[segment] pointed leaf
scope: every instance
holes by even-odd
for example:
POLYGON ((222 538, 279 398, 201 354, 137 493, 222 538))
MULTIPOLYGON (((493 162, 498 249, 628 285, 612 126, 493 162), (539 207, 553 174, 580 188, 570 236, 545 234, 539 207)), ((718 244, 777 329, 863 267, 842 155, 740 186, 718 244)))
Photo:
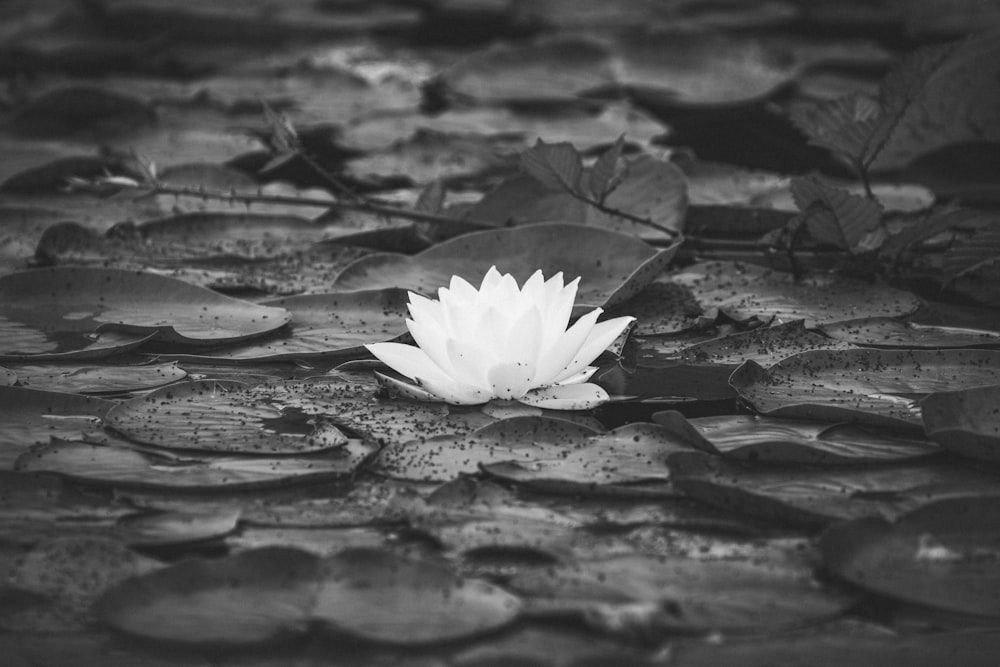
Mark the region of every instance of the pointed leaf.
POLYGON ((528 174, 551 190, 578 193, 583 172, 582 160, 578 151, 569 143, 546 144, 540 138, 535 146, 521 153, 520 158, 520 166, 528 174))
POLYGON ((861 94, 854 94, 831 100, 826 100, 803 105, 793 109, 790 118, 793 124, 808 137, 811 143, 839 154, 852 163, 860 163, 881 112, 879 104, 874 100, 861 94))
POLYGON ((603 202, 607 196, 621 181, 624 176, 624 170, 621 161, 621 156, 624 145, 624 135, 620 135, 613 146, 604 151, 588 172, 587 177, 588 190, 591 197, 596 201, 603 202))
POLYGON ((884 241, 886 237, 881 221, 881 208, 877 201, 869 198, 851 194, 839 189, 829 187, 812 178, 794 178, 791 184, 792 193, 797 206, 802 213, 809 232, 818 241, 828 243, 855 253, 868 252, 878 248, 884 241))

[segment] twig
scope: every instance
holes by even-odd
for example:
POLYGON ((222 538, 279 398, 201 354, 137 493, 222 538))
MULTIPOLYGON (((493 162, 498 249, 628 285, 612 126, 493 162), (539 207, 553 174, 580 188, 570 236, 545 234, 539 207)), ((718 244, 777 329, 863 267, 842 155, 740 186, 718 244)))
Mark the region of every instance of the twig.
POLYGON ((608 207, 603 203, 592 199, 568 188, 564 190, 574 198, 597 209, 599 211, 607 215, 618 217, 634 223, 652 228, 665 234, 671 239, 675 239, 679 234, 679 232, 660 225, 648 219, 632 215, 626 212, 608 207))

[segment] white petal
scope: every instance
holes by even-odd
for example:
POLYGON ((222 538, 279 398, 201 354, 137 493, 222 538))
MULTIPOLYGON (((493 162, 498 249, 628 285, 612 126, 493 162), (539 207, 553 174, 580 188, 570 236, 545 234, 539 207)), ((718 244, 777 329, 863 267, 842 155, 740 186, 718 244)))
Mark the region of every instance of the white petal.
POLYGON ((571 376, 561 380, 553 385, 567 385, 583 383, 588 381, 599 368, 596 366, 588 366, 581 371, 571 376))
POLYGON ((457 275, 453 275, 450 282, 449 287, 450 291, 459 299, 470 301, 474 300, 477 293, 476 288, 463 278, 457 275))
POLYGON ((406 325, 417 346, 426 353, 429 358, 440 368, 443 373, 450 376, 454 376, 454 369, 449 360, 446 346, 449 336, 440 326, 435 323, 427 321, 418 321, 407 319, 406 325))
POLYGON ((444 321, 442 307, 441 303, 410 291, 407 307, 411 317, 415 321, 421 323, 429 322, 435 324, 440 327, 444 326, 444 321))
POLYGON ((458 339, 472 339, 475 335, 477 326, 481 316, 480 306, 476 304, 463 302, 454 295, 445 290, 440 290, 443 317, 445 328, 451 337, 458 339))
POLYGON ((422 378, 416 378, 420 386, 440 397, 447 403, 459 405, 472 405, 484 403, 492 398, 489 393, 479 388, 449 379, 444 382, 422 378))
POLYGON ((529 374, 529 381, 534 380, 537 372, 542 329, 542 315, 537 308, 533 307, 524 313, 521 317, 511 324, 509 332, 501 347, 498 357, 498 361, 516 363, 523 367, 524 372, 519 375, 529 374))
POLYGON ((540 304, 544 303, 546 288, 546 284, 541 270, 536 270, 523 285, 521 289, 522 300, 527 304, 540 304))
POLYGON ((553 384, 577 355, 602 311, 598 308, 582 316, 547 349, 543 349, 540 356, 536 378, 538 386, 553 384))
POLYGON ((551 294, 547 303, 544 307, 546 312, 545 327, 541 343, 542 352, 550 350, 565 332, 570 319, 579 281, 579 277, 568 285, 551 294))
POLYGON ((480 285, 479 292, 481 294, 485 291, 491 291, 498 285, 502 278, 502 273, 501 275, 494 264, 486 273, 480 285))
POLYGON ((562 410, 584 410, 591 409, 608 402, 610 398, 606 391, 598 385, 589 383, 549 387, 530 391, 518 401, 524 404, 545 409, 562 410))
POLYGON ((597 358, 629 325, 636 318, 632 317, 618 317, 597 324, 589 333, 586 340, 580 348, 577 354, 564 370, 555 377, 555 382, 558 382, 577 373, 597 358))
POLYGON ((487 377, 492 394, 496 397, 502 399, 520 399, 526 394, 530 387, 534 368, 529 368, 526 364, 517 362, 501 362, 491 367, 487 373, 487 377))
POLYGON ((422 349, 413 346, 396 343, 377 343, 364 345, 374 356, 394 370, 405 376, 415 380, 419 377, 424 379, 431 378, 437 382, 447 382, 451 380, 430 358, 422 349))
POLYGON ((490 393, 487 373, 487 369, 497 362, 496 355, 488 348, 478 345, 470 339, 450 339, 445 342, 450 365, 454 370, 453 377, 459 382, 477 387, 490 393))
POLYGON ((509 316, 495 308, 489 307, 480 315, 473 334, 470 338, 479 344, 494 351, 494 356, 498 359, 502 359, 501 347, 505 344, 509 334, 511 323, 509 316))

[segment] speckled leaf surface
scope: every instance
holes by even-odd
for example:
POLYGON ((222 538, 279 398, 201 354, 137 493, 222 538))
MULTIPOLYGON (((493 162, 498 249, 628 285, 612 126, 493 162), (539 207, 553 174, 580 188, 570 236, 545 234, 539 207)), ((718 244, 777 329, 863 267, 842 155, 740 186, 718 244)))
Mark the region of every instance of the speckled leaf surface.
POLYGON ((78 393, 93 394, 126 392, 152 388, 182 380, 188 375, 183 369, 172 363, 146 365, 118 366, 54 365, 41 365, 9 364, 16 374, 19 386, 48 391, 68 391, 78 393))
POLYGON ((653 420, 665 427, 677 438, 695 448, 713 454, 753 462, 792 463, 838 465, 900 461, 938 454, 942 451, 934 442, 917 436, 907 437, 852 424, 774 418, 746 415, 727 415, 686 419, 677 411, 664 411, 653 414, 653 420))
POLYGON ((105 414, 115 405, 112 401, 62 392, 54 392, 18 387, 0 386, 0 413, 3 417, 0 421, 0 468, 10 468, 17 457, 33 445, 48 443, 51 437, 74 438, 90 432, 99 431, 105 414))
POLYGON ((938 498, 995 489, 1000 479, 997 475, 952 462, 935 460, 854 467, 832 467, 769 465, 751 465, 700 452, 672 454, 668 460, 673 483, 691 497, 718 507, 767 519, 813 526, 826 524, 833 521, 873 516, 891 518, 938 498))
POLYGON ((381 253, 367 256, 346 267, 337 277, 331 287, 340 290, 348 290, 399 287, 434 296, 438 288, 448 285, 452 275, 458 275, 477 285, 493 264, 503 273, 511 273, 521 285, 534 271, 541 269, 546 277, 562 270, 566 281, 581 277, 576 308, 608 307, 620 303, 637 294, 668 266, 679 244, 658 250, 638 240, 618 233, 580 226, 555 223, 543 223, 494 231, 477 232, 444 242, 413 256, 381 253))
POLYGON ((1000 352, 985 350, 897 350, 858 349, 838 351, 810 351, 791 356, 767 369, 751 361, 744 364, 733 373, 729 382, 757 411, 774 416, 857 422, 883 426, 914 427, 922 425, 917 397, 934 392, 1000 384, 1000 352))
POLYGON ((158 341, 198 345, 237 341, 268 333, 286 324, 292 317, 282 309, 259 306, 237 299, 233 299, 175 279, 148 273, 109 269, 59 267, 0 276, 0 346, 4 355, 79 350, 92 343, 87 336, 105 328, 146 335, 156 332, 158 341))
POLYGON ((961 455, 991 461, 1000 461, 1000 416, 997 411, 1000 404, 1000 386, 994 385, 957 391, 944 391, 931 394, 921 402, 921 410, 925 429, 928 436, 944 448, 961 455))
POLYGON ((406 308, 408 298, 405 290, 394 288, 296 296, 262 302, 262 305, 284 309, 291 314, 292 319, 289 325, 276 337, 205 351, 199 354, 164 354, 161 358, 196 360, 210 360, 218 362, 308 360, 365 355, 363 346, 368 343, 393 340, 406 332, 404 321, 408 315, 406 308))
POLYGON ((835 323, 821 326, 819 330, 830 337, 860 346, 893 348, 1000 348, 1000 332, 976 329, 927 325, 902 321, 897 319, 876 317, 835 323))
POLYGON ((246 454, 303 454, 337 448, 348 442, 346 436, 331 422, 318 416, 306 416, 297 411, 275 406, 266 402, 252 399, 247 393, 248 386, 237 382, 205 380, 166 387, 119 404, 109 411, 105 421, 107 427, 137 442, 168 448, 246 454))
POLYGON ((679 351, 680 360, 690 362, 738 365, 749 359, 764 366, 770 366, 789 356, 808 350, 825 349, 851 349, 855 347, 849 343, 833 339, 805 328, 802 321, 794 321, 769 327, 760 327, 744 332, 730 334, 722 337, 688 346, 679 351))
POLYGON ((898 518, 892 524, 882 519, 863 519, 833 526, 824 533, 819 542, 825 564, 837 576, 868 590, 899 599, 963 613, 996 618, 1000 615, 1000 573, 995 566, 1000 540, 1000 497, 954 498, 933 503, 898 518))
POLYGON ((718 261, 712 261, 693 265, 672 273, 670 279, 674 282, 691 288, 705 312, 716 309, 740 320, 755 317, 765 320, 775 318, 780 322, 804 319, 807 326, 875 316, 893 317, 913 313, 921 302, 914 294, 882 285, 871 284, 829 274, 810 275, 796 282, 791 274, 749 264, 718 261))

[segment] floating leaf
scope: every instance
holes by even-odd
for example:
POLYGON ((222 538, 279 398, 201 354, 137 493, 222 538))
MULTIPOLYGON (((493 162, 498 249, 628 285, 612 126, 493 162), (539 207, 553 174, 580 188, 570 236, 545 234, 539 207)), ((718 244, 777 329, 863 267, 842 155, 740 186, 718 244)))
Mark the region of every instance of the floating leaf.
POLYGON ((158 340, 180 344, 201 345, 242 340, 270 332, 288 323, 292 317, 285 311, 230 298, 175 279, 148 273, 110 269, 57 267, 0 276, 0 351, 6 355, 79 350, 93 343, 89 336, 102 327, 145 335, 156 332, 158 340))
POLYGON ((315 294, 263 301, 262 305, 285 309, 291 314, 292 321, 281 333, 279 338, 269 338, 260 342, 254 341, 224 348, 207 350, 200 354, 161 354, 161 358, 192 360, 209 360, 217 362, 301 360, 324 359, 365 355, 363 345, 372 342, 393 340, 405 333, 406 305, 408 298, 405 290, 393 288, 378 290, 363 290, 330 294, 315 294))
POLYGON ((393 477, 422 480, 449 481, 464 473, 475 473, 481 464, 515 459, 528 461, 555 456, 571 448, 582 439, 596 434, 594 429, 565 420, 539 417, 514 417, 487 425, 471 433, 452 436, 446 435, 392 443, 381 451, 374 463, 375 469, 393 477))
POLYGON ((474 233, 444 242, 414 256, 381 253, 364 257, 345 268, 334 281, 332 287, 339 290, 371 289, 393 287, 407 288, 428 295, 435 295, 438 288, 448 285, 453 274, 476 282, 493 265, 503 272, 512 274, 521 283, 539 268, 547 276, 562 270, 567 280, 582 277, 576 303, 578 309, 616 305, 636 294, 667 266, 677 249, 677 245, 659 251, 642 242, 617 233, 582 226, 552 223, 531 225, 510 229, 474 233))
POLYGON ((296 410, 283 409, 253 398, 246 393, 247 386, 241 383, 208 380, 190 382, 162 388, 146 395, 123 402, 108 412, 104 425, 136 441, 166 448, 249 454, 301 454, 337 448, 347 443, 347 438, 333 423, 317 416, 307 416, 296 410))
POLYGON ((133 515, 120 518, 113 529, 116 537, 131 546, 144 547, 151 547, 199 542, 222 537, 236 530, 240 515, 239 510, 233 509, 225 512, 170 511, 133 515))
POLYGON ((9 469, 17 457, 34 444, 47 444, 52 437, 74 438, 99 429, 106 414, 114 405, 113 401, 61 392, 54 392, 17 387, 0 386, 0 402, 3 418, 0 422, 0 469, 9 469))
POLYGON ((731 334, 685 347, 678 354, 680 359, 689 363, 740 364, 747 360, 752 360, 763 365, 774 364, 784 358, 806 350, 829 349, 852 349, 851 344, 834 340, 805 328, 802 321, 792 321, 768 327, 759 327, 748 331, 731 334))
POLYGON ((754 362, 747 362, 733 373, 729 383, 759 412, 777 416, 840 421, 844 420, 883 426, 910 427, 921 425, 919 406, 914 398, 924 394, 1000 383, 1000 352, 984 350, 898 350, 858 349, 835 351, 819 350, 797 354, 782 361, 766 370, 754 362))
POLYGON ((795 463, 833 465, 899 461, 937 454, 942 450, 933 443, 923 438, 901 436, 848 424, 772 418, 746 415, 729 415, 686 420, 679 412, 666 411, 653 414, 653 420, 667 428, 675 438, 705 452, 752 462, 795 463))
POLYGON ((1000 231, 993 229, 985 229, 976 233, 969 239, 955 244, 945 253, 942 269, 943 279, 948 282, 974 272, 978 269, 992 265, 1000 261, 1000 231))
POLYGON ((873 317, 822 325, 819 330, 830 337, 847 342, 853 345, 889 348, 985 348, 989 349, 1000 348, 1000 332, 965 328, 928 325, 888 318, 873 317))
POLYGON ((16 371, 19 386, 50 391, 67 391, 81 393, 118 393, 152 388, 172 383, 185 378, 188 374, 174 363, 126 366, 109 366, 25 365, 21 364, 11 365, 16 371))
POLYGON ((820 546, 826 566, 836 575, 868 590, 899 599, 962 613, 994 617, 1000 616, 1000 574, 995 566, 1000 538, 1000 497, 974 497, 943 500, 920 508, 898 518, 891 524, 883 519, 873 518, 854 521, 833 526, 821 536, 820 546))
POLYGON ((894 517, 939 498, 977 493, 997 488, 999 476, 947 461, 934 460, 878 465, 824 467, 777 465, 750 465, 699 452, 671 454, 668 461, 672 480, 677 487, 696 500, 721 508, 770 520, 806 526, 817 526, 840 520, 864 517, 894 517))
POLYGON ((693 265, 669 275, 672 282, 689 287, 705 310, 717 309, 738 320, 756 317, 766 320, 773 317, 781 321, 802 319, 807 329, 820 324, 871 316, 899 316, 914 312, 920 305, 920 300, 913 294, 883 285, 867 283, 829 274, 810 275, 796 281, 791 274, 748 264, 713 261, 693 265))
POLYGON ((120 631, 150 639, 197 643, 252 644, 303 632, 306 628, 313 603, 320 562, 315 556, 290 548, 273 547, 246 552, 216 560, 195 559, 183 561, 144 576, 129 580, 110 590, 97 602, 97 614, 103 622, 120 631))
POLYGON ((312 613, 313 618, 329 625, 334 629, 371 640, 395 644, 414 645, 442 642, 492 631, 509 624, 521 613, 521 602, 517 597, 486 581, 460 578, 445 566, 437 562, 415 560, 372 549, 351 549, 342 552, 325 561, 321 581, 312 613))
POLYGON ((956 391, 945 391, 933 393, 921 402, 921 410, 927 435, 946 449, 964 456, 991 461, 1000 461, 1000 419, 997 408, 1000 403, 1000 386, 995 385, 956 391))

